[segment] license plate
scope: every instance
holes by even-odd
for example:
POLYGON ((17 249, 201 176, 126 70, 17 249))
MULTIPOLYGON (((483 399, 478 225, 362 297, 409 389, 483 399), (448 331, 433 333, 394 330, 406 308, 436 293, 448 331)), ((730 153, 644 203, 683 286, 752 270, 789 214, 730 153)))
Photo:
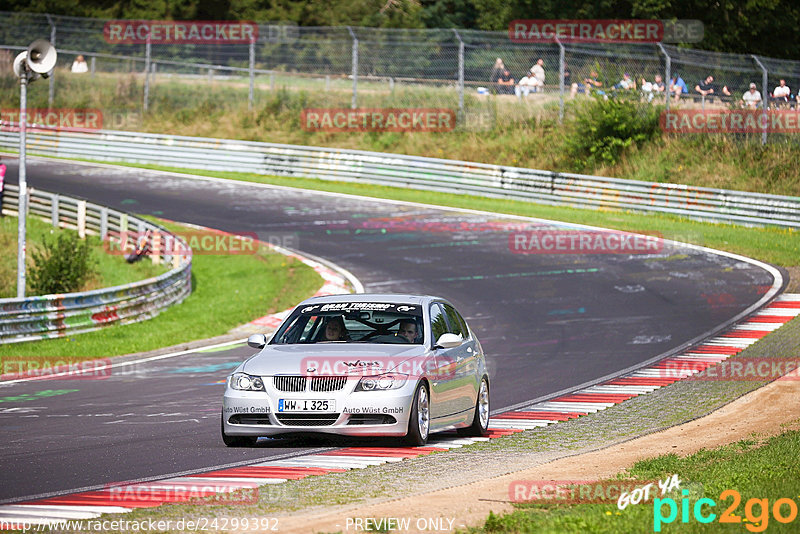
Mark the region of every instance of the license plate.
POLYGON ((309 400, 303 399, 299 400, 285 399, 279 399, 278 406, 278 412, 284 413, 291 412, 335 412, 335 400, 309 400))

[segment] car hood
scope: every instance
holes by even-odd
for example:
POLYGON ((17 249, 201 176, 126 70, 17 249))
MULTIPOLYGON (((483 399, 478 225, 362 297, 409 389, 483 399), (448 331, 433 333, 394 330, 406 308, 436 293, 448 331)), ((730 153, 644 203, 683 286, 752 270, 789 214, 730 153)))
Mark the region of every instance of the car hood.
POLYGON ((411 345, 334 343, 332 344, 310 345, 299 344, 287 345, 269 345, 244 363, 240 370, 248 374, 259 376, 286 375, 325 375, 374 374, 395 370, 399 366, 413 360, 416 365, 405 365, 410 369, 419 367, 429 354, 423 345, 411 345))

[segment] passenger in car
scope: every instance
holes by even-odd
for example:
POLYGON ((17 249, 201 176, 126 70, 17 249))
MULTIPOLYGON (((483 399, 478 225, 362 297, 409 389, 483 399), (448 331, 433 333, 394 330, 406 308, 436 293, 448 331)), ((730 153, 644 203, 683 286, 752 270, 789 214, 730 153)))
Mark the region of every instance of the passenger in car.
POLYGON ((322 341, 343 341, 348 339, 348 335, 342 316, 335 316, 330 318, 329 318, 326 324, 322 341))

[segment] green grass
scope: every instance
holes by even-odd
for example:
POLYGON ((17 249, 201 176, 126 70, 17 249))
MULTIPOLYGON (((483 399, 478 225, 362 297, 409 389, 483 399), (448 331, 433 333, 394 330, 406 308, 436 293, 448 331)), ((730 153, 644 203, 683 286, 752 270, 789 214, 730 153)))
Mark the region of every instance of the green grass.
MULTIPOLYGON (((97 331, 65 338, 0 346, 0 356, 53 357, 68 357, 74 360, 99 358, 150 350, 194 340, 203 339, 227 333, 230 329, 259 317, 288 308, 313 294, 323 284, 320 276, 298 260, 262 249, 255 255, 197 255, 193 257, 192 293, 183 303, 169 308, 154 318, 140 323, 111 326, 97 331)), ((165 224, 171 228, 178 228, 171 224, 165 224)))
POLYGON ((785 267, 800 266, 800 232, 773 227, 755 228, 734 225, 706 223, 670 215, 651 214, 606 210, 596 210, 542 205, 518 201, 442 193, 373 185, 302 178, 293 178, 257 175, 257 174, 191 170, 152 165, 120 164, 132 167, 137 167, 269 184, 414 202, 541 218, 637 232, 658 232, 662 237, 733 252, 785 267))
MULTIPOLYGON (((670 454, 639 462, 620 476, 641 481, 664 480, 673 474, 678 474, 682 488, 689 488, 689 520, 682 525, 681 510, 682 493, 674 492, 669 497, 675 500, 678 511, 675 521, 662 527, 661 532, 736 532, 761 531, 764 526, 768 532, 797 532, 800 517, 787 524, 780 524, 771 514, 776 499, 789 498, 797 506, 800 499, 800 464, 796 460, 800 451, 800 430, 788 430, 763 442, 756 437, 710 450, 704 449, 684 458, 670 454), (728 489, 738 491, 742 500, 732 512, 741 518, 741 522, 726 524, 719 523, 720 514, 735 503, 732 497, 720 498, 721 493, 728 489), (704 516, 713 511, 717 516, 712 524, 705 525, 696 521, 692 512, 695 503, 702 497, 711 499, 718 504, 712 509, 705 505, 702 509, 704 516), (763 519, 759 505, 752 506, 748 515, 746 505, 750 499, 769 499, 768 517, 763 519)), ((616 502, 609 503, 558 505, 543 501, 519 504, 517 511, 502 516, 490 515, 483 527, 469 532, 605 533, 636 532, 654 532, 654 501, 652 496, 650 502, 631 505, 620 511, 616 502)), ((668 504, 661 507, 664 518, 670 514, 668 504)), ((788 505, 782 505, 782 514, 788 517, 790 509, 788 505)))
MULTIPOLYGON (((145 261, 130 265, 125 263, 123 256, 109 254, 104 251, 102 242, 95 236, 86 236, 92 246, 92 260, 94 261, 96 274, 89 279, 79 290, 83 291, 125 284, 157 276, 165 272, 165 268, 145 261)), ((18 218, 7 216, 0 219, 0 298, 10 298, 16 296, 18 218)), ((40 248, 45 237, 50 241, 54 240, 56 232, 74 232, 73 230, 65 229, 56 230, 51 225, 33 217, 27 217, 27 248, 26 263, 28 275, 33 265, 31 252, 40 248)), ((30 285, 30 276, 27 277, 26 296, 33 295, 30 285)))
MULTIPOLYGON (((141 115, 143 80, 141 75, 100 73, 94 78, 58 71, 54 107, 100 109, 104 115, 106 128, 171 134, 371 150, 561 171, 579 172, 634 179, 800 196, 800 177, 796 163, 800 157, 800 145, 793 136, 772 136, 768 146, 760 146, 760 136, 667 135, 658 132, 654 139, 625 149, 620 161, 612 165, 597 162, 582 166, 567 150, 568 139, 583 135, 573 122, 582 99, 566 100, 564 126, 558 124, 558 96, 550 91, 521 102, 512 96, 480 97, 471 89, 464 93, 468 127, 440 133, 357 132, 349 133, 306 131, 300 127, 300 112, 308 107, 351 107, 351 86, 344 80, 333 79, 329 90, 325 90, 324 78, 303 78, 278 74, 272 90, 268 77, 257 77, 254 110, 247 109, 248 84, 246 78, 219 79, 209 82, 206 78, 184 79, 157 75, 151 87, 149 113, 141 115)), ((359 107, 441 107, 457 110, 457 93, 450 88, 397 84, 392 92, 386 83, 360 80, 358 102, 359 107)), ((16 78, 0 72, 0 108, 17 106, 16 78)), ((47 83, 30 85, 29 108, 47 107, 47 83)))

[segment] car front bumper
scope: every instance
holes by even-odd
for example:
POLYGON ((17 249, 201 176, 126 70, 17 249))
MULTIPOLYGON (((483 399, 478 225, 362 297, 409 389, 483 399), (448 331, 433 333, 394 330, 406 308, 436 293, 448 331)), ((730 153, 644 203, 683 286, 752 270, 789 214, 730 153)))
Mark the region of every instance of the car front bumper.
POLYGON ((347 390, 332 392, 279 392, 267 385, 267 391, 240 391, 227 386, 223 398, 222 416, 224 433, 233 436, 275 436, 283 434, 310 433, 334 434, 348 436, 403 436, 407 433, 409 415, 416 384, 410 380, 398 389, 384 391, 352 392, 354 385, 348 384, 347 390), (278 412, 280 399, 301 401, 306 400, 325 400, 334 401, 335 409, 329 412, 278 412))

